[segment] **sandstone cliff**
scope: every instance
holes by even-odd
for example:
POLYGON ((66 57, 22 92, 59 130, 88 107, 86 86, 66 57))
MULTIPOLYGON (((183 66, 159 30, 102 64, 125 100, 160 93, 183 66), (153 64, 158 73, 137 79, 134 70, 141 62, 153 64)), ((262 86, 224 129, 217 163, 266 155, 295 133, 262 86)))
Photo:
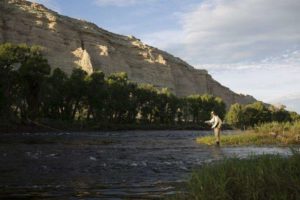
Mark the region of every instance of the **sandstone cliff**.
POLYGON ((194 68, 187 63, 178 58, 156 48, 149 46, 132 36, 129 37, 115 34, 102 29, 91 23, 84 21, 63 16, 46 8, 42 5, 21 0, 0 0, 0 43, 6 42, 34 44, 43 46, 45 49, 45 54, 49 61, 52 67, 58 67, 69 73, 76 67, 80 67, 90 73, 96 70, 101 70, 107 74, 114 72, 124 71, 128 73, 129 78, 134 81, 140 83, 149 83, 159 87, 169 87, 177 96, 186 96, 192 94, 201 94, 208 93, 220 97, 229 105, 236 102, 244 104, 255 101, 254 97, 236 94, 216 81, 208 74, 206 70, 199 70, 194 68))

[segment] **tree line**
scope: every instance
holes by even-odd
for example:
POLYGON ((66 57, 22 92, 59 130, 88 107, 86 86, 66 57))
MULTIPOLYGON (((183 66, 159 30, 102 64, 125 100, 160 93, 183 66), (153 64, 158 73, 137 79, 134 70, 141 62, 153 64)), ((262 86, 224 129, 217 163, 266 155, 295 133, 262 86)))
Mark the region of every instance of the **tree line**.
POLYGON ((278 110, 269 108, 264 104, 260 102, 244 106, 237 104, 232 105, 226 115, 226 106, 221 98, 206 94, 202 95, 192 95, 185 97, 178 97, 166 88, 156 88, 149 84, 139 84, 129 81, 127 74, 123 72, 115 73, 105 76, 104 72, 98 71, 88 74, 80 68, 74 69, 72 73, 68 75, 58 68, 52 70, 47 60, 42 54, 42 48, 37 46, 28 46, 24 44, 14 45, 16 44, 5 43, 0 46, 0 119, 2 123, 26 123, 30 121, 38 121, 46 119, 63 122, 82 123, 91 123, 100 125, 137 124, 145 124, 183 125, 187 124, 204 125, 203 121, 210 118, 210 112, 213 110, 229 124, 239 128, 253 126, 254 124, 271 121, 289 121, 294 119, 297 114, 289 112, 283 109, 278 110))
POLYGON ((102 72, 98 71, 88 74, 81 69, 77 68, 69 76, 58 68, 51 70, 47 60, 43 57, 41 48, 36 46, 16 45, 7 43, 0 46, 0 117, 2 121, 19 122, 36 121, 42 119, 49 119, 73 122, 92 122, 100 124, 180 124, 188 123, 195 124, 201 123, 210 117, 210 111, 215 110, 219 115, 224 116, 226 107, 222 99, 208 95, 193 95, 182 98, 177 97, 166 88, 159 89, 149 84, 137 84, 128 80, 127 74, 123 72, 111 74, 107 76, 102 72))
POLYGON ((270 122, 291 122, 300 120, 300 116, 295 112, 290 112, 286 110, 284 106, 277 107, 272 105, 267 105, 261 102, 254 102, 254 103, 246 105, 235 104, 231 105, 231 106, 227 113, 225 118, 228 123, 234 127, 242 129, 244 129, 258 125, 270 122))

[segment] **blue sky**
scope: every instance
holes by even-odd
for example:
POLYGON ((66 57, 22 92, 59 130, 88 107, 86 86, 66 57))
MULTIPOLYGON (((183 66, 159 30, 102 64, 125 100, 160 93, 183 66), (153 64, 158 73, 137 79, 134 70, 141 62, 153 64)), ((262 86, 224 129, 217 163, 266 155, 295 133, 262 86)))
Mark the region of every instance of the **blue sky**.
POLYGON ((300 0, 177 0, 53 0, 31 0, 42 4, 64 15, 89 21, 109 31, 125 35, 133 35, 148 44, 167 51, 174 55, 182 58, 196 68, 205 68, 218 81, 236 92, 255 96, 259 100, 275 104, 280 103, 286 105, 288 109, 295 110, 300 113, 300 8, 300 0))

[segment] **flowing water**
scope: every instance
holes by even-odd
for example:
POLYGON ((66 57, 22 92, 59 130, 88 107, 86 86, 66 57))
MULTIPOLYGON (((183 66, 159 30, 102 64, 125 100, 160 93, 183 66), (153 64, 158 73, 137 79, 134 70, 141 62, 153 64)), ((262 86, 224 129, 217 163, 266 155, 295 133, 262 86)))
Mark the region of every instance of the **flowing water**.
POLYGON ((195 143, 195 137, 210 134, 206 131, 123 131, 121 132, 105 132, 71 133, 0 134, 0 198, 23 199, 127 199, 157 199, 172 194, 180 189, 189 176, 190 172, 204 163, 232 156, 245 157, 251 154, 279 153, 285 155, 290 154, 290 150, 286 148, 266 147, 209 147, 195 143))

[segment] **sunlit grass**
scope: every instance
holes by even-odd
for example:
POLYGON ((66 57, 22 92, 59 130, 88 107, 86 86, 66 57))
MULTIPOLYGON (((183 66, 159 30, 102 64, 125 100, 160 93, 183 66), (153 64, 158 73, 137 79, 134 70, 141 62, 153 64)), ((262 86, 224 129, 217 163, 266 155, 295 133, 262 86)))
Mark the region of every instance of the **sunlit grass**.
POLYGON ((284 157, 277 155, 272 155, 252 156, 246 159, 232 158, 221 161, 215 163, 207 164, 198 169, 193 172, 187 186, 187 190, 184 194, 180 194, 170 199, 203 200, 263 200, 267 199, 278 200, 295 200, 300 199, 300 157, 299 153, 296 153, 289 157, 284 157))
MULTIPOLYGON (((242 131, 238 133, 234 134, 226 135, 221 135, 221 144, 226 145, 269 145, 273 144, 277 145, 300 144, 300 122, 290 123, 280 123, 274 122, 272 123, 268 123, 257 126, 253 129, 248 131, 242 131)), ((197 138, 197 142, 203 144, 211 145, 215 143, 215 138, 212 134, 211 136, 206 136, 197 138)))

